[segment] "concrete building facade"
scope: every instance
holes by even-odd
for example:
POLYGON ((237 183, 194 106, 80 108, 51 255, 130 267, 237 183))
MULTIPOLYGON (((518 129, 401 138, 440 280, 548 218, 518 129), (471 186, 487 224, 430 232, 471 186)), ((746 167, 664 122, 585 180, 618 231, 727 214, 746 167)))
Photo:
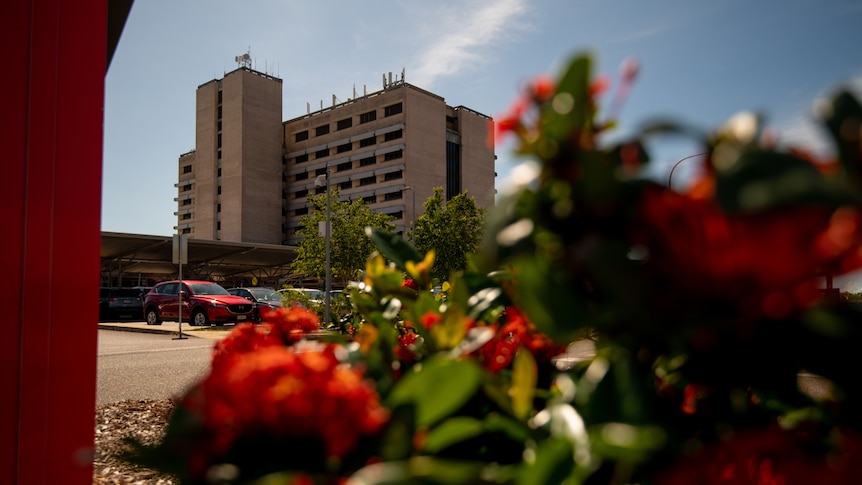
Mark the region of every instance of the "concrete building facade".
POLYGON ((329 171, 331 189, 338 189, 343 200, 363 199, 374 210, 393 215, 397 231, 405 232, 422 212, 422 205, 438 186, 444 187, 447 199, 465 191, 482 207, 490 208, 494 204, 495 158, 492 142, 492 118, 467 108, 448 106, 441 97, 403 81, 384 78, 383 90, 350 99, 286 121, 281 122, 281 80, 243 66, 197 88, 196 149, 179 157, 177 231, 201 239, 295 245, 301 218, 312 211, 307 196, 324 190, 315 180, 329 171))

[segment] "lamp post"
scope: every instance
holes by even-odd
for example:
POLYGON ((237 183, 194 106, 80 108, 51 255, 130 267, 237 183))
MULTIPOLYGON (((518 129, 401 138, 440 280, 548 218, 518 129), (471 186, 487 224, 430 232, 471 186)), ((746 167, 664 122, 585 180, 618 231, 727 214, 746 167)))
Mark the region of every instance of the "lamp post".
POLYGON ((671 186, 672 176, 675 169, 682 162, 688 159, 704 155, 707 155, 707 151, 703 153, 701 153, 687 156, 681 159, 674 163, 669 174, 668 181, 668 189, 672 188, 671 186))
POLYGON ((326 203, 325 226, 324 236, 325 240, 325 293, 324 297, 325 305, 324 325, 328 327, 330 322, 331 296, 331 255, 330 251, 331 239, 331 212, 330 171, 329 167, 327 164, 325 174, 318 176, 315 180, 315 186, 320 187, 325 185, 326 195, 326 203))
POLYGON ((411 190, 412 198, 412 203, 411 218, 410 227, 412 232, 413 227, 415 224, 416 217, 415 208, 416 208, 415 201, 415 187, 408 185, 403 188, 411 190))

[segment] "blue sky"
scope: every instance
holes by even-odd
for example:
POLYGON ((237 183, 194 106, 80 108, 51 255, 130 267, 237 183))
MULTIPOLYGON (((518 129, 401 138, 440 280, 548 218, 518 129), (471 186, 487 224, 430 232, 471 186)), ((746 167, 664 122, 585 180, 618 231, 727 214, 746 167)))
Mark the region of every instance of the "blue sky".
MULTIPOLYGON (((317 2, 278 0, 138 0, 134 4, 106 80, 102 230, 163 236, 173 233, 178 155, 194 148, 195 87, 236 68, 235 57, 249 51, 257 69, 283 78, 283 119, 289 119, 336 99, 343 101, 365 88, 370 92, 382 89, 382 74, 405 72, 406 81, 444 97, 449 105, 463 105, 493 117, 503 113, 524 82, 539 73, 554 73, 576 52, 589 51, 595 55, 597 72, 615 77, 623 60, 634 57, 641 65, 638 80, 622 112, 619 134, 628 133, 655 116, 671 116, 707 129, 716 127, 741 110, 760 111, 783 138, 820 150, 826 149, 811 116, 813 102, 844 83, 862 88, 862 3, 857 0, 451 0, 424 1, 418 0, 324 0, 317 2)), ((656 154, 653 175, 664 178, 675 161, 696 151, 696 146, 669 145, 656 154)), ((517 163, 508 145, 498 146, 497 189, 504 189, 506 177, 517 163)), ((673 175, 684 181, 688 164, 682 164, 673 175)))

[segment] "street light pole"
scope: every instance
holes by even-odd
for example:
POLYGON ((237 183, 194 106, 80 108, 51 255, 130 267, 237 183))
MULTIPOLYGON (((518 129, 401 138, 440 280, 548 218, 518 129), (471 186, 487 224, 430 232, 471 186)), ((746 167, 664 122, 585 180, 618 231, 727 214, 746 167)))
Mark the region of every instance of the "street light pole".
MULTIPOLYGON (((326 204, 325 225, 324 237, 325 239, 325 293, 324 297, 325 305, 324 325, 328 327, 330 322, 331 308, 331 237, 331 204, 330 181, 330 170, 327 164, 325 175, 326 204)), ((316 186, 322 186, 321 175, 315 181, 316 186)))
POLYGON ((671 185, 673 173, 676 168, 684 161, 688 159, 693 158, 698 156, 707 155, 707 151, 703 153, 701 153, 687 156, 675 162, 670 171, 668 178, 668 188, 672 188, 671 185))
POLYGON ((412 186, 407 185, 403 188, 411 190, 412 198, 412 203, 411 218, 410 227, 411 232, 415 224, 416 216, 415 208, 416 208, 415 202, 416 198, 415 193, 415 188, 412 186))

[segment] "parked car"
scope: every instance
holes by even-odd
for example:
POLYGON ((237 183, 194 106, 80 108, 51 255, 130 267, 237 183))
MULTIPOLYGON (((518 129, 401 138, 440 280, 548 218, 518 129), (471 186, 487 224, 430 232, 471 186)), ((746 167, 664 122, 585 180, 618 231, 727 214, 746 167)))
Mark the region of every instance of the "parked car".
POLYGON ((230 294, 226 289, 214 282, 191 280, 167 281, 156 284, 145 297, 143 304, 145 318, 148 325, 160 325, 163 320, 177 321, 180 316, 180 291, 182 291, 182 320, 196 326, 252 321, 254 317, 254 303, 244 298, 230 294))
POLYGON ((325 296, 325 292, 317 289, 301 288, 287 288, 285 289, 278 290, 278 293, 282 295, 283 298, 289 302, 296 301, 302 302, 306 300, 316 304, 323 303, 325 296))
POLYGON ((141 318, 142 312, 142 299, 139 292, 132 288, 116 288, 102 287, 100 290, 100 300, 99 319, 137 319, 141 318))
POLYGON ((230 288, 227 290, 230 294, 242 297, 254 302, 254 321, 261 321, 268 311, 283 307, 283 296, 271 288, 257 287, 251 287, 249 288, 230 288))

